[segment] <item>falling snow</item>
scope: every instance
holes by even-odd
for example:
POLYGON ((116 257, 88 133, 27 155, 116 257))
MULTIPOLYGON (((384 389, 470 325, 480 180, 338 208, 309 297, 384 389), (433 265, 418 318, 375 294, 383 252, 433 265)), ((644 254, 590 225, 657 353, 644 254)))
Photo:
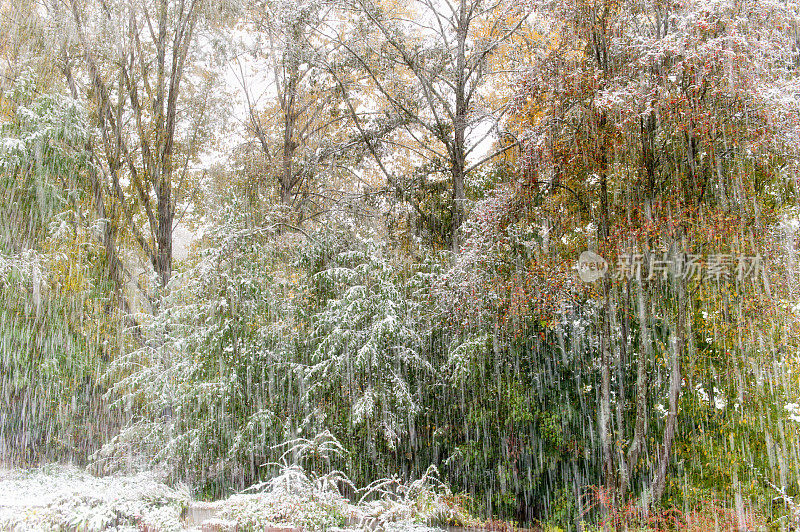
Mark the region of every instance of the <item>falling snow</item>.
POLYGON ((789 531, 800 527, 800 4, 799 0, 570 1, 207 0, 23 0, 0 3, 0 236, 0 530, 417 531, 456 529, 571 531, 789 531))

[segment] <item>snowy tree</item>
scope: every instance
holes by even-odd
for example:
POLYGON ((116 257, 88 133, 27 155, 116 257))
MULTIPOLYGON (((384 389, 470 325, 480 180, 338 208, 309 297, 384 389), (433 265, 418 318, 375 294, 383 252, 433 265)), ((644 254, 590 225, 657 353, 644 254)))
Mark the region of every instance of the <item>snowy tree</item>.
POLYGON ((0 372, 3 376, 0 423, 0 455, 4 461, 34 463, 41 460, 70 459, 81 461, 116 424, 111 418, 104 427, 96 419, 108 415, 99 383, 93 377, 94 369, 103 366, 109 355, 125 341, 116 335, 121 318, 112 311, 114 295, 105 284, 104 265, 96 237, 101 228, 85 220, 86 198, 82 188, 88 156, 83 146, 89 133, 85 110, 71 98, 37 92, 35 73, 27 69, 3 96, 3 102, 10 102, 0 123, 0 179, 6 200, 0 216, 0 341, 0 372))
POLYGON ((123 239, 134 241, 157 276, 157 286, 165 286, 172 273, 172 244, 177 205, 185 199, 185 184, 193 162, 209 137, 207 127, 215 109, 216 45, 213 28, 217 21, 225 21, 227 5, 215 6, 197 1, 159 1, 144 5, 127 2, 83 3, 76 0, 66 5, 55 5, 52 17, 53 30, 66 36, 53 45, 58 51, 59 64, 72 97, 81 100, 91 109, 92 125, 100 138, 91 138, 87 146, 91 153, 90 186, 97 217, 109 220, 104 234, 104 246, 112 264, 111 277, 119 284, 126 282, 118 249, 123 239))
POLYGON ((422 384, 430 381, 436 371, 428 358, 431 307, 425 300, 426 278, 423 273, 406 272, 392 261, 385 248, 373 240, 357 240, 348 242, 326 239, 310 246, 301 259, 308 269, 310 305, 303 319, 309 321, 304 329, 309 331, 308 343, 302 347, 307 353, 301 360, 304 382, 304 400, 321 425, 328 428, 354 451, 361 449, 375 460, 380 460, 378 453, 396 452, 399 445, 415 432, 415 417, 424 408, 422 384))
MULTIPOLYGON (((526 149, 521 162, 525 173, 521 187, 505 203, 512 225, 530 219, 542 228, 539 248, 561 254, 579 244, 598 251, 623 274, 612 283, 610 275, 599 283, 600 315, 599 339, 600 394, 598 425, 605 490, 624 494, 636 477, 645 487, 646 504, 657 504, 666 489, 685 381, 692 378, 691 354, 696 352, 697 286, 689 283, 706 281, 701 290, 743 288, 727 285, 709 286, 707 277, 646 273, 648 265, 660 264, 662 254, 723 253, 761 253, 770 248, 770 241, 760 238, 776 220, 786 197, 773 195, 769 186, 792 186, 785 161, 795 158, 794 139, 787 134, 787 116, 796 116, 796 105, 767 103, 766 96, 795 82, 796 4, 701 2, 673 4, 577 2, 561 5, 540 3, 542 45, 521 77, 517 112, 526 149), (650 388, 647 373, 660 366, 668 383, 661 441, 648 464, 641 463, 646 451, 645 434, 651 433, 647 404, 663 392, 650 388), (625 269, 624 255, 642 249, 643 274, 625 269), (666 327, 670 334, 663 342, 669 358, 658 360, 656 330, 666 327), (635 355, 635 381, 625 385, 624 370, 635 355), (631 396, 635 409, 625 412, 631 396), (524 204, 532 216, 518 210, 524 204)), ((756 286, 745 294, 763 303, 770 294, 759 275, 756 286)))
POLYGON ((486 93, 499 81, 490 59, 526 21, 528 13, 524 5, 501 2, 417 2, 407 7, 384 3, 358 0, 352 3, 371 37, 356 41, 338 40, 353 59, 356 67, 365 72, 375 95, 374 99, 397 133, 384 139, 365 136, 365 143, 392 190, 404 201, 410 201, 432 232, 455 251, 459 250, 459 231, 466 214, 466 178, 493 156, 506 151, 508 146, 481 154, 505 110, 486 93), (451 194, 446 212, 423 212, 418 192, 449 190, 451 194), (407 170, 379 147, 386 142, 397 147, 388 153, 401 152, 413 168, 412 175, 401 175, 407 170), (421 191, 414 190, 414 179, 421 181, 421 191))
POLYGON ((245 127, 252 140, 246 147, 250 156, 261 163, 254 166, 252 180, 265 192, 274 191, 274 199, 288 209, 287 218, 294 226, 317 218, 327 211, 345 208, 359 197, 364 187, 354 171, 362 150, 361 143, 353 139, 352 124, 348 113, 343 110, 343 91, 350 86, 350 74, 339 67, 335 78, 328 72, 338 61, 339 49, 324 33, 324 29, 340 23, 341 13, 335 4, 311 2, 254 2, 248 8, 242 25, 249 30, 240 45, 243 52, 237 61, 237 77, 242 86, 248 114, 245 127))

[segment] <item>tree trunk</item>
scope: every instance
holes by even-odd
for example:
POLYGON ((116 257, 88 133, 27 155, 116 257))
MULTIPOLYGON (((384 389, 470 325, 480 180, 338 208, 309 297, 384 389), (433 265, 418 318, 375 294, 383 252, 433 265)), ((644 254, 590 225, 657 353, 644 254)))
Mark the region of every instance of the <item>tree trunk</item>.
POLYGON ((166 286, 171 276, 172 264, 172 250, 174 210, 171 198, 171 191, 170 176, 165 176, 157 190, 157 207, 158 217, 156 251, 157 254, 155 263, 156 269, 162 288, 166 286))
POLYGON ((611 497, 615 490, 613 458, 612 453, 610 420, 611 416, 610 394, 612 362, 610 343, 610 292, 607 279, 603 282, 604 302, 601 335, 601 362, 600 366, 601 376, 601 386, 599 416, 599 424, 602 458, 602 467, 604 483, 607 497, 611 497))
MULTIPOLYGON (((296 149, 295 134, 297 114, 296 106, 299 81, 299 63, 294 50, 290 49, 284 53, 283 64, 285 78, 282 93, 280 97, 283 125, 283 133, 281 159, 281 168, 279 178, 281 204, 288 207, 292 206, 295 185, 294 168, 293 163, 296 149)), ((293 35, 296 43, 300 35, 293 35)))
MULTIPOLYGON (((617 494, 612 449, 610 390, 611 386, 612 359, 611 352, 611 316, 612 308, 610 298, 611 287, 609 277, 602 278, 603 302, 601 333, 601 359, 600 363, 601 379, 601 386, 599 412, 599 426, 601 446, 603 479, 607 497, 612 507, 616 504, 617 494)), ((608 159, 605 135, 606 117, 603 113, 599 118, 598 127, 599 142, 600 202, 599 245, 600 250, 607 243, 610 234, 609 219, 607 169, 608 159)))
MULTIPOLYGON (((647 430, 646 416, 647 398, 647 371, 648 363, 652 358, 652 342, 650 333, 648 308, 650 303, 649 290, 643 280, 639 280, 637 294, 641 349, 637 361, 636 394, 634 432, 628 448, 627 459, 627 476, 622 487, 623 497, 629 487, 630 477, 635 470, 640 457, 645 447, 645 438, 647 430)), ((644 196, 644 215, 647 222, 652 223, 652 201, 655 188, 655 172, 656 166, 654 140, 656 125, 655 113, 651 113, 649 117, 641 120, 640 125, 642 144, 642 169, 644 176, 645 187, 644 196)), ((648 241, 648 250, 651 243, 648 241)))
POLYGON ((678 300, 677 318, 673 337, 670 369, 671 373, 668 397, 669 405, 663 433, 662 446, 658 458, 657 472, 653 481, 651 504, 652 508, 659 504, 665 490, 667 472, 671 455, 671 450, 675 434, 678 411, 678 406, 683 380, 681 373, 680 362, 684 354, 686 338, 685 322, 686 318, 686 305, 685 282, 676 278, 676 288, 678 300))
POLYGON ((636 410, 633 436, 629 446, 627 457, 627 469, 629 474, 623 491, 627 490, 630 476, 635 469, 645 445, 645 438, 647 430, 646 415, 647 387, 647 363, 652 357, 652 346, 650 334, 648 313, 647 309, 649 302, 649 294, 646 286, 640 284, 638 291, 638 312, 641 342, 641 348, 637 362, 636 397, 636 410))
POLYGON ((465 186, 466 152, 466 133, 468 106, 467 95, 466 58, 466 43, 470 21, 470 17, 467 11, 467 2, 461 2, 458 15, 456 68, 454 122, 453 127, 453 142, 451 148, 451 170, 453 191, 452 195, 451 246, 454 253, 458 253, 460 246, 460 228, 464 219, 464 204, 466 199, 465 186))

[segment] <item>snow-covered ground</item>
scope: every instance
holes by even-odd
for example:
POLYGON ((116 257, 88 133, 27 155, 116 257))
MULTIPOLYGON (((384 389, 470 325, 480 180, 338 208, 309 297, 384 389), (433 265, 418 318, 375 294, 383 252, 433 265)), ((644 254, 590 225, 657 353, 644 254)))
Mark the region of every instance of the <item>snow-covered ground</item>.
POLYGON ((182 517, 190 501, 188 490, 174 489, 159 482, 151 475, 146 473, 130 476, 96 477, 71 466, 47 466, 28 470, 14 469, 0 469, 0 530, 39 531, 69 529, 93 531, 98 530, 138 531, 146 529, 157 530, 180 530, 185 528, 182 517))
POLYGON ((168 531, 191 530, 216 531, 239 530, 361 530, 368 529, 429 531, 449 525, 461 526, 474 524, 464 510, 461 501, 428 477, 403 484, 391 479, 375 483, 356 504, 342 497, 336 487, 338 476, 313 477, 296 467, 288 467, 277 477, 261 486, 258 492, 234 495, 222 501, 210 502, 193 501, 187 488, 167 486, 150 473, 97 477, 72 466, 51 465, 33 469, 0 469, 0 530, 27 531, 67 530, 94 531, 168 531))

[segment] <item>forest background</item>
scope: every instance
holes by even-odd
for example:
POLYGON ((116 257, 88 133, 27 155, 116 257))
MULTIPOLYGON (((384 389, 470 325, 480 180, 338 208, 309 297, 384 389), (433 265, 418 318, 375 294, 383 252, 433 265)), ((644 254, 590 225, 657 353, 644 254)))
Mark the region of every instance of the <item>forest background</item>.
POLYGON ((424 0, 401 2, 390 0, 21 0, 0 3, 0 176, 4 198, 0 216, 0 459, 13 466, 68 460, 108 473, 150 468, 170 482, 187 482, 200 497, 217 498, 270 478, 289 441, 326 439, 344 451, 304 462, 310 471, 342 470, 357 487, 391 475, 420 479, 432 464, 476 515, 573 528, 583 521, 652 523, 676 514, 737 519, 738 526, 785 527, 800 515, 794 499, 800 489, 799 295, 797 253, 800 116, 800 4, 781 0, 424 0), (575 264, 586 249, 606 260, 607 276, 584 283, 575 264))

